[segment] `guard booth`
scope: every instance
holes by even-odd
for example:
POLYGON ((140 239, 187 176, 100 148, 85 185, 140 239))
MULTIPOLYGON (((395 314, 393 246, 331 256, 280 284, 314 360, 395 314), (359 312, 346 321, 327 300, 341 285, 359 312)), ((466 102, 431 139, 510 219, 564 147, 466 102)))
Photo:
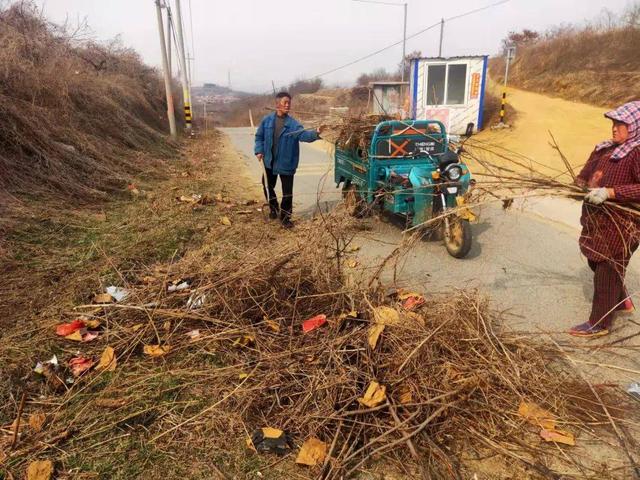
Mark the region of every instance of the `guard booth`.
POLYGON ((471 56, 467 57, 433 58, 421 58, 412 60, 410 82, 410 109, 412 118, 422 120, 439 120, 446 126, 449 133, 459 135, 475 133, 483 127, 483 109, 488 56, 471 56))

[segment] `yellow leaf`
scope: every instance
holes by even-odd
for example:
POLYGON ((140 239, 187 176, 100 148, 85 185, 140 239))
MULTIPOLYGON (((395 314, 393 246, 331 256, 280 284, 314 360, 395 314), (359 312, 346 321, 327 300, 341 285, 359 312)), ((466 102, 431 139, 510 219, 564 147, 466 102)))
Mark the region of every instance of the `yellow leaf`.
POLYGON ((279 323, 273 320, 267 319, 265 317, 265 324, 273 331, 277 333, 280 332, 280 327, 279 323))
POLYGON ((372 381, 369 385, 363 397, 362 398, 358 398, 358 402, 368 407, 373 408, 381 403, 386 400, 386 387, 382 385, 375 381, 372 381))
POLYGON ((550 429, 544 429, 544 428, 540 431, 540 435, 545 441, 550 442, 560 443, 572 446, 575 446, 575 439, 572 433, 560 430, 550 429))
POLYGON ((76 330, 76 331, 64 337, 65 339, 75 341, 82 342, 82 335, 80 331, 81 330, 76 330))
POLYGON ((157 357, 158 356, 162 356, 166 354, 170 351, 171 347, 167 345, 163 346, 157 345, 145 345, 143 349, 144 354, 151 356, 157 357))
POLYGON ((425 326, 425 321, 424 317, 414 312, 408 311, 409 312, 405 312, 405 316, 413 321, 414 321, 422 326, 425 326))
POLYGON ((214 199, 219 202, 221 202, 223 201, 223 197, 221 193, 218 193, 214 195, 214 199))
POLYGON ((270 427, 265 427, 261 429, 263 434, 264 438, 268 438, 275 439, 279 438, 283 435, 283 431, 282 430, 270 427))
POLYGON ((114 371, 117 366, 117 361, 114 349, 108 345, 103 352, 101 356, 100 360, 96 368, 98 370, 114 371))
POLYGON ((399 390, 399 402, 402 404, 408 404, 412 403, 413 398, 412 397, 412 393, 411 388, 407 385, 402 385, 399 390))
POLYGON ((111 303, 113 302, 113 298, 110 294, 106 293, 101 293, 103 294, 96 294, 93 299, 94 303, 111 303))
POLYGON ((233 343, 233 346, 237 346, 244 347, 248 346, 251 344, 255 343, 255 337, 252 335, 243 335, 235 340, 233 343))
POLYGON ((555 429, 556 421, 551 413, 532 402, 521 401, 518 411, 518 414, 524 418, 530 423, 535 426, 538 426, 544 429, 552 430, 555 429))
POLYGON ((245 440, 248 448, 252 450, 256 453, 258 453, 256 448, 255 447, 251 438, 247 436, 245 440))
POLYGON ((368 337, 367 337, 370 348, 375 349, 379 338, 381 334, 385 328, 385 325, 380 323, 376 323, 369 328, 368 337))
POLYGON ((358 262, 356 260, 352 259, 351 259, 347 261, 347 266, 350 268, 354 268, 358 266, 358 262))
POLYGON ((30 463, 27 469, 27 480, 51 480, 53 473, 53 463, 49 460, 41 460, 39 461, 35 461, 30 463))
POLYGON ((171 326, 171 322, 169 321, 165 321, 163 324, 163 329, 168 332, 170 330, 171 326))
POLYGON ((327 444, 316 438, 313 437, 305 441, 300 450, 296 459, 296 463, 310 466, 314 466, 324 461, 327 451, 327 444))
POLYGON ((390 307, 384 306, 375 308, 373 310, 375 322, 380 324, 389 325, 396 325, 400 323, 400 315, 398 311, 390 307))
POLYGON ((242 380, 249 377, 249 374, 245 373, 240 373, 238 376, 239 379, 242 380))
POLYGON ((231 221, 227 216, 223 216, 220 220, 221 225, 230 226, 232 225, 231 221))
POLYGON ((359 250, 360 250, 360 246, 356 245, 352 245, 352 246, 347 247, 345 251, 348 252, 355 252, 359 250))
POLYGON ((131 331, 134 332, 138 331, 139 330, 145 325, 143 324, 136 324, 131 327, 131 331))
POLYGON ((46 418, 45 414, 41 412, 31 414, 28 418, 28 423, 31 428, 34 432, 40 432, 45 424, 46 418))
POLYGON ((86 327, 95 329, 96 328, 100 326, 101 324, 100 320, 96 319, 85 319, 84 322, 86 326, 86 327))

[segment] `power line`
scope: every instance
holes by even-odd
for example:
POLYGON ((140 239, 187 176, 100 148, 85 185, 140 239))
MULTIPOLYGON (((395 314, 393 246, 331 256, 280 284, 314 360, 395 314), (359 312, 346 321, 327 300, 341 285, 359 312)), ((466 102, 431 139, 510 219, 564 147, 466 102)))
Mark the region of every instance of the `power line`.
MULTIPOLYGON (((372 57, 403 43, 403 39, 393 43, 361 57, 342 65, 310 77, 307 79, 313 79, 322 77, 348 67, 372 57)), ((444 19, 445 22, 456 20, 509 2, 512 0, 501 0, 491 4, 468 11, 461 14, 449 17, 444 19)), ((425 28, 406 37, 407 40, 414 38, 441 25, 442 20, 441 20, 425 28)), ((263 93, 264 94, 268 94, 270 90, 263 93)))

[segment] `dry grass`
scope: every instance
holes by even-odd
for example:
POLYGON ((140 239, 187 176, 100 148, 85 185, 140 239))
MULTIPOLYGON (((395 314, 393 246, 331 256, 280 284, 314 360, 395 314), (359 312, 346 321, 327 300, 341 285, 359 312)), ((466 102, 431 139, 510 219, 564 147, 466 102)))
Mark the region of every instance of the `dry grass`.
MULTIPOLYGON (((520 47, 510 70, 509 79, 511 85, 521 88, 552 95, 574 101, 578 101, 609 108, 640 98, 640 65, 637 52, 640 47, 640 30, 636 25, 602 30, 591 27, 580 29, 572 28, 560 29, 544 39, 530 45, 520 47)), ((493 79, 502 82, 505 66, 503 57, 491 59, 490 72, 493 79)))
MULTIPOLYGON (((159 167, 160 159, 175 156, 175 145, 170 144, 163 133, 166 115, 163 86, 156 70, 144 65, 137 54, 115 42, 104 45, 79 40, 79 35, 51 24, 39 16, 37 8, 29 2, 19 2, 0 11, 0 111, 0 209, 5 216, 22 208, 34 199, 45 199, 49 202, 95 202, 125 188, 132 175, 149 174, 159 167)), ((1 222, 0 229, 7 228, 6 222, 1 222)))
MULTIPOLYGON (((607 387, 592 388, 564 361, 561 349, 507 332, 484 299, 472 292, 455 292, 446 297, 429 297, 424 307, 408 313, 377 279, 344 267, 356 227, 340 210, 300 224, 295 232, 284 232, 268 222, 237 192, 223 192, 229 199, 193 212, 191 205, 143 200, 149 206, 136 210, 139 225, 145 226, 152 211, 170 210, 182 216, 207 214, 209 230, 202 242, 195 242, 171 260, 156 258, 124 259, 117 249, 104 256, 104 269, 95 277, 130 289, 130 297, 121 304, 90 306, 99 282, 87 286, 63 308, 24 329, 23 324, 8 330, 0 341, 2 381, 10 386, 4 400, 3 423, 8 426, 16 415, 21 392, 26 392, 23 428, 16 450, 5 448, 12 429, 3 430, 4 468, 17 478, 31 459, 49 458, 55 461, 58 478, 101 476, 111 478, 199 478, 214 465, 229 477, 252 477, 258 470, 267 478, 340 478, 383 459, 408 477, 467 478, 473 474, 466 461, 491 455, 522 466, 522 478, 552 478, 558 471, 581 478, 623 477, 629 470, 607 472, 572 453, 571 449, 545 445, 516 413, 520 400, 534 401, 556 414, 562 427, 576 434, 579 443, 616 441, 603 405, 625 432, 634 425, 623 400, 607 387), (310 469, 293 465, 294 453, 282 459, 252 453, 245 445, 246 434, 265 425, 288 430, 297 446, 312 435, 333 446, 326 466, 310 469), (78 352, 96 360, 107 345, 114 347, 119 362, 115 372, 89 372, 67 386, 58 388, 29 372, 35 361, 57 353, 64 368, 57 375, 67 379, 66 364, 78 352), (99 339, 85 345, 55 337, 54 325, 84 314, 101 322, 99 339), (396 311, 400 322, 387 325, 375 348, 367 340, 380 305, 396 311), (372 379, 387 387, 386 401, 370 409, 357 403, 372 379), (303 335, 300 322, 320 312, 330 317, 328 325, 303 335), (169 354, 155 359, 142 354, 144 344, 171 346, 169 354), (191 278, 189 291, 167 293, 170 280, 191 278), (27 425, 30 414, 46 413, 46 425, 41 432, 27 425), (188 298, 205 295, 202 308, 188 309, 188 298), (419 453, 420 461, 411 458, 407 439, 419 453), (232 219, 230 227, 218 223, 222 214, 232 219), (357 315, 340 320, 340 314, 356 309, 357 315), (185 333, 200 330, 194 342, 185 333), (411 400, 399 396, 410 391, 411 400)), ((208 176, 211 185, 223 178, 235 159, 212 158, 213 144, 195 143, 191 155, 204 161, 190 170, 193 177, 208 176)), ((635 444, 623 433, 631 452, 635 444)), ((165 233, 176 224, 166 222, 165 233)))

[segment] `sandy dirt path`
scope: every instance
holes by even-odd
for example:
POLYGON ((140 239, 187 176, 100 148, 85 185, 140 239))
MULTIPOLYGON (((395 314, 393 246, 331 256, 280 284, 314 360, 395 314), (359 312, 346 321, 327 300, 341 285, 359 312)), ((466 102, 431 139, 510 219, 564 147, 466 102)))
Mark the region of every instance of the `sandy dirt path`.
MULTIPOLYGON (((551 139, 549 132, 551 132, 571 164, 576 169, 584 164, 596 144, 610 136, 610 121, 603 117, 605 109, 581 103, 548 97, 540 94, 509 88, 507 100, 517 112, 512 129, 496 130, 486 130, 475 137, 484 142, 498 145, 523 154, 549 167, 564 169, 561 159, 549 143, 551 139)), ((496 86, 491 88, 499 94, 496 86)))

